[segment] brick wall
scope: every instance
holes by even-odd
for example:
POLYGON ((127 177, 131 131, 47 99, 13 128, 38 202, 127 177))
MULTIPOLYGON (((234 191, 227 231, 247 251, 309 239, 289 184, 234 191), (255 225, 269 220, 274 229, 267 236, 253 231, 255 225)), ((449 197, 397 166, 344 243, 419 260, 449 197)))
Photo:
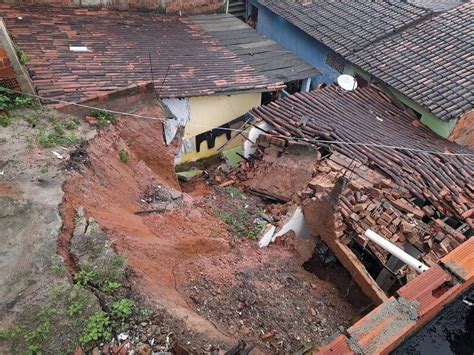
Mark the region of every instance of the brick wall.
POLYGON ((20 89, 19 85, 15 76, 15 72, 11 62, 4 48, 0 47, 0 86, 18 90, 20 89))
POLYGON ((173 14, 192 15, 218 12, 222 12, 223 8, 224 0, 0 0, 2 2, 12 4, 44 4, 58 6, 83 6, 88 7, 101 6, 115 9, 124 10, 134 9, 139 10, 157 10, 162 13, 173 14))

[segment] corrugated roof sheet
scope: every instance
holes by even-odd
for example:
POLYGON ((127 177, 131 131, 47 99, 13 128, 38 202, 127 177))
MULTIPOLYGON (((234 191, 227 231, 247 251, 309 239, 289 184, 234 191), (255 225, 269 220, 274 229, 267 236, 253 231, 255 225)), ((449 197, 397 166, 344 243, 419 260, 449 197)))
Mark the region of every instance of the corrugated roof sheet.
POLYGON ((344 1, 320 0, 258 0, 258 2, 280 16, 312 37, 326 45, 333 50, 344 56, 361 49, 374 42, 384 37, 399 31, 428 16, 431 11, 413 5, 401 0, 386 0, 364 1, 360 0, 344 1))
POLYGON ((219 41, 220 44, 229 49, 245 62, 257 71, 273 81, 282 81, 286 83, 291 81, 304 79, 320 75, 320 72, 309 64, 300 59, 291 52, 283 48, 278 44, 269 38, 263 37, 255 30, 234 16, 229 14, 218 14, 214 15, 193 16, 191 20, 211 36, 219 41))
POLYGON ((372 87, 345 93, 336 86, 331 86, 319 92, 299 93, 282 100, 251 110, 252 115, 269 123, 272 127, 271 133, 292 138, 297 138, 317 144, 317 140, 338 141, 347 143, 331 145, 334 150, 348 157, 356 159, 378 170, 409 191, 413 195, 429 201, 438 209, 444 210, 459 218, 464 213, 474 207, 474 161, 473 157, 447 155, 425 154, 421 152, 395 149, 389 147, 400 146, 417 150, 473 154, 473 151, 441 138, 427 128, 420 124, 418 120, 392 104, 389 99, 372 87), (377 148, 367 146, 355 145, 352 143, 384 145, 377 148), (449 195, 449 199, 443 198, 449 195))
POLYGON ((447 121, 458 117, 464 113, 473 110, 474 94, 474 59, 473 55, 474 41, 474 3, 470 2, 455 8, 434 18, 370 46, 349 56, 349 60, 427 109, 442 120, 447 121))
POLYGON ((281 81, 270 80, 240 59, 238 55, 228 49, 186 17, 165 17, 150 13, 126 12, 87 8, 67 8, 36 6, 10 6, 1 4, 0 14, 4 19, 10 34, 16 44, 30 58, 27 67, 39 94, 45 97, 75 101, 127 86, 141 81, 153 79, 162 98, 199 96, 244 91, 266 91, 283 86, 281 81), (86 46, 90 52, 71 52, 69 46, 86 46))

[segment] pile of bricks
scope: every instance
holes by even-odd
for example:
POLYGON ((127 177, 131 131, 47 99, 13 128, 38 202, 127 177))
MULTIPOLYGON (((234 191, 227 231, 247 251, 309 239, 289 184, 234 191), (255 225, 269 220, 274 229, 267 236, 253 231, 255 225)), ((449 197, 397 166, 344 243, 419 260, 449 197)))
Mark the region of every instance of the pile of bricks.
MULTIPOLYGON (((408 242, 418 249, 423 260, 428 265, 432 265, 466 240, 464 233, 471 229, 466 222, 456 229, 447 224, 447 218, 440 219, 439 214, 432 205, 420 207, 415 204, 416 199, 406 190, 398 186, 393 186, 393 181, 375 173, 371 175, 372 171, 366 167, 349 170, 345 169, 334 161, 340 158, 336 157, 322 161, 318 167, 319 173, 300 194, 304 198, 309 198, 335 184, 336 179, 346 172, 348 180, 340 195, 337 210, 335 214, 335 234, 346 245, 353 241, 364 247, 369 247, 382 263, 386 263, 390 255, 377 245, 371 242, 364 236, 364 232, 369 228, 403 249, 408 242)), ((408 279, 413 277, 408 268, 404 268, 408 279)))

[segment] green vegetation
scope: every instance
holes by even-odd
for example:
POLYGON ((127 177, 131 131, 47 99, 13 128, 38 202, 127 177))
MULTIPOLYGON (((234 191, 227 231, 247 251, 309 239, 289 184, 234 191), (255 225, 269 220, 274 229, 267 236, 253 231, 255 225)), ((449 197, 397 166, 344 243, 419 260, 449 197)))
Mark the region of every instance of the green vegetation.
POLYGON ((61 134, 54 132, 40 131, 36 138, 38 144, 44 148, 51 148, 59 145, 66 146, 70 146, 81 143, 85 140, 83 137, 73 134, 61 134))
POLYGON ((128 163, 129 159, 129 155, 124 149, 120 149, 118 152, 118 155, 120 159, 123 163, 128 163))
POLYGON ((118 301, 117 301, 112 304, 112 312, 113 316, 119 319, 123 320, 128 319, 132 315, 133 311, 134 302, 132 300, 128 299, 122 299, 118 301))
POLYGON ((224 191, 229 195, 223 209, 217 210, 215 211, 221 219, 228 225, 228 229, 235 235, 242 236, 248 239, 255 239, 265 227, 266 223, 260 217, 264 212, 260 209, 255 210, 251 208, 247 209, 248 206, 243 207, 246 203, 247 198, 241 190, 233 186, 224 187, 224 191))
POLYGON ((11 124, 12 120, 11 118, 5 115, 0 115, 0 126, 4 127, 8 127, 11 124))
POLYGON ((55 315, 56 311, 50 306, 44 306, 35 317, 34 322, 37 325, 31 329, 23 326, 16 326, 4 331, 0 331, 0 340, 9 340, 15 342, 22 342, 25 348, 24 351, 25 354, 37 355, 41 354, 43 345, 48 338, 51 332, 51 318, 55 315))
POLYGON ((22 50, 18 49, 17 48, 16 52, 18 59, 21 65, 23 65, 27 64, 30 59, 22 50))
POLYGON ((83 344, 88 344, 92 342, 96 342, 100 340, 109 340, 112 336, 112 328, 109 316, 103 311, 99 311, 90 317, 88 320, 84 334, 80 338, 80 342, 83 344))
POLYGON ((81 269, 75 276, 76 285, 84 286, 89 285, 105 293, 112 293, 121 287, 121 281, 123 280, 126 266, 125 260, 121 256, 116 256, 110 259, 104 256, 96 260, 93 265, 89 263, 81 263, 80 267, 81 269))
POLYGON ((99 129, 104 128, 112 124, 114 125, 117 124, 117 120, 114 115, 107 111, 97 110, 90 113, 90 116, 95 117, 97 120, 97 124, 99 128, 99 129))
POLYGON ((255 239, 263 229, 267 223, 259 222, 254 222, 252 217, 248 211, 244 210, 238 210, 236 211, 228 212, 218 211, 219 216, 229 227, 230 231, 234 234, 241 236, 244 236, 249 239, 255 239))
POLYGON ((3 111, 16 108, 31 106, 32 104, 32 99, 23 95, 12 92, 5 88, 0 87, 0 111, 3 111))
POLYGON ((228 186, 224 188, 227 193, 228 193, 231 198, 242 198, 244 197, 242 191, 239 189, 233 186, 228 186))

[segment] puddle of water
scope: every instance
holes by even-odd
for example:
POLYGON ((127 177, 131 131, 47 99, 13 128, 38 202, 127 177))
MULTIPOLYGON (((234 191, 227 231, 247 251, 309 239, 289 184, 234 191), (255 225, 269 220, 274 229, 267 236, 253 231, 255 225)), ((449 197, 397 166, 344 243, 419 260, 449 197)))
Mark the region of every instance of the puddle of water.
POLYGON ((472 288, 445 309, 435 318, 419 331, 410 338, 390 355, 424 354, 431 355, 437 354, 450 355, 474 355, 474 305, 468 305, 469 301, 474 303, 474 287, 470 287, 472 288), (468 302, 464 302, 465 298, 468 302))

